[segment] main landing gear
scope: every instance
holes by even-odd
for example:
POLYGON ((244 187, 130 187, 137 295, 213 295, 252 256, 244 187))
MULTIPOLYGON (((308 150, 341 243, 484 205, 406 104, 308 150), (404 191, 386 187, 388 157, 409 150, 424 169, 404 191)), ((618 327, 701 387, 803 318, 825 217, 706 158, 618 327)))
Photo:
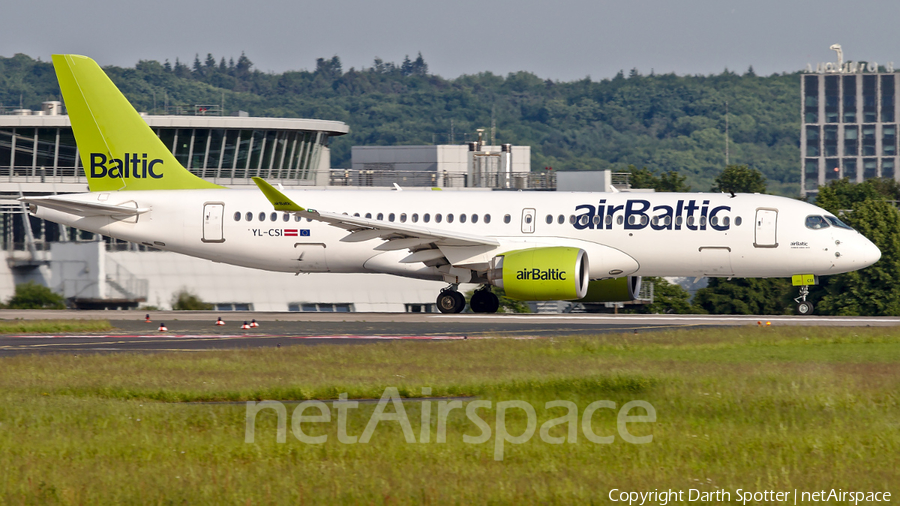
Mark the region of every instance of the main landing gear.
POLYGON ((454 283, 441 291, 436 300, 436 304, 441 313, 459 313, 463 311, 466 304, 464 296, 457 291, 458 285, 454 283))
POLYGON ((492 293, 490 285, 485 285, 474 292, 470 301, 470 307, 474 313, 496 313, 499 308, 499 298, 493 293, 492 293))
MULTIPOLYGON (((458 284, 452 284, 441 291, 436 300, 437 307, 443 313, 459 313, 463 311, 466 305, 465 298, 458 290, 458 284)), ((473 312, 478 313, 495 313, 499 308, 499 300, 497 296, 492 293, 489 285, 485 285, 474 292, 469 304, 473 312)))
POLYGON ((814 307, 812 303, 807 301, 806 299, 809 293, 809 288, 807 284, 800 286, 799 296, 794 299, 797 304, 797 310, 798 314, 803 315, 810 315, 814 312, 814 307))

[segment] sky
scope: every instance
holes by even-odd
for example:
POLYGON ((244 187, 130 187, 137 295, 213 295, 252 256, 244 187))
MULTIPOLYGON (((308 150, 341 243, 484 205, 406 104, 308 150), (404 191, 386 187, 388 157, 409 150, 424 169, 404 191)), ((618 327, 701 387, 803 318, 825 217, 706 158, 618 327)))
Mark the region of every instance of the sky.
POLYGON ((726 68, 743 74, 751 64, 758 75, 803 70, 810 63, 837 61, 829 46, 837 42, 843 46, 845 60, 900 63, 900 0, 743 0, 646 0, 468 1, 439 2, 400 0, 361 1, 217 0, 159 0, 139 2, 124 0, 59 1, 31 0, 6 3, 0 11, 3 21, 0 33, 0 57, 22 53, 45 60, 55 53, 75 53, 92 57, 102 65, 133 66, 139 60, 175 61, 176 57, 191 65, 196 54, 237 59, 244 51, 259 71, 279 73, 290 70, 314 70, 316 57, 340 56, 344 70, 371 67, 375 57, 399 64, 407 54, 413 60, 420 51, 432 73, 448 78, 488 71, 501 75, 525 70, 545 79, 569 81, 590 77, 595 80, 613 77, 619 70, 679 74, 719 74, 726 68))

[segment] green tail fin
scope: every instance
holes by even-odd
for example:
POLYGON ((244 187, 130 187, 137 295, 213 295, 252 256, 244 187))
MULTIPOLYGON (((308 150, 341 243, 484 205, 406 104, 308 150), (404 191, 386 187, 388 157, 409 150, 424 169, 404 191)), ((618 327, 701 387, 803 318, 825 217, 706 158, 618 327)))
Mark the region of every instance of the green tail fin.
POLYGON ((223 188, 196 176, 182 166, 93 59, 77 55, 52 55, 53 62, 91 191, 223 188))

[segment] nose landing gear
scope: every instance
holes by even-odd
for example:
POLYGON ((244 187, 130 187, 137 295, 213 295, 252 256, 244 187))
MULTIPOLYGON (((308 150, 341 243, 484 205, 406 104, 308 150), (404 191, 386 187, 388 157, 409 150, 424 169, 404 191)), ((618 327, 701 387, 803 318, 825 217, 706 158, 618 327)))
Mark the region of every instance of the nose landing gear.
POLYGON ((812 303, 807 301, 806 299, 809 293, 809 287, 806 285, 802 285, 800 288, 799 296, 794 299, 797 304, 797 310, 798 314, 803 315, 810 315, 814 312, 814 307, 812 303))

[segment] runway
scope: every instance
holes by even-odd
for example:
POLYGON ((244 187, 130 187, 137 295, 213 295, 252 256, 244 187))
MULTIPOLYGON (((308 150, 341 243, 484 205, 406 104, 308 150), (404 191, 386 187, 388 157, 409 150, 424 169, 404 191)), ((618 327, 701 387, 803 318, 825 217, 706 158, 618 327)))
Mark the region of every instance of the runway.
POLYGON ((461 314, 455 315, 412 313, 341 313, 227 312, 199 311, 189 312, 159 311, 150 313, 151 323, 144 322, 146 313, 134 311, 29 311, 1 310, 0 320, 107 319, 117 330, 100 334, 86 333, 63 335, 0 335, 0 356, 34 353, 149 352, 173 351, 198 352, 219 349, 238 349, 300 345, 376 343, 388 340, 415 340, 424 341, 496 338, 540 338, 555 336, 624 332, 629 333, 671 328, 710 326, 770 325, 775 326, 840 326, 855 327, 900 325, 900 318, 894 317, 742 316, 696 315, 520 314, 499 314, 495 315, 461 314), (255 320, 260 324, 257 328, 241 329, 241 324, 255 320), (156 330, 163 323, 169 328, 165 333, 156 330), (219 316, 226 324, 221 326, 214 325, 219 316))

